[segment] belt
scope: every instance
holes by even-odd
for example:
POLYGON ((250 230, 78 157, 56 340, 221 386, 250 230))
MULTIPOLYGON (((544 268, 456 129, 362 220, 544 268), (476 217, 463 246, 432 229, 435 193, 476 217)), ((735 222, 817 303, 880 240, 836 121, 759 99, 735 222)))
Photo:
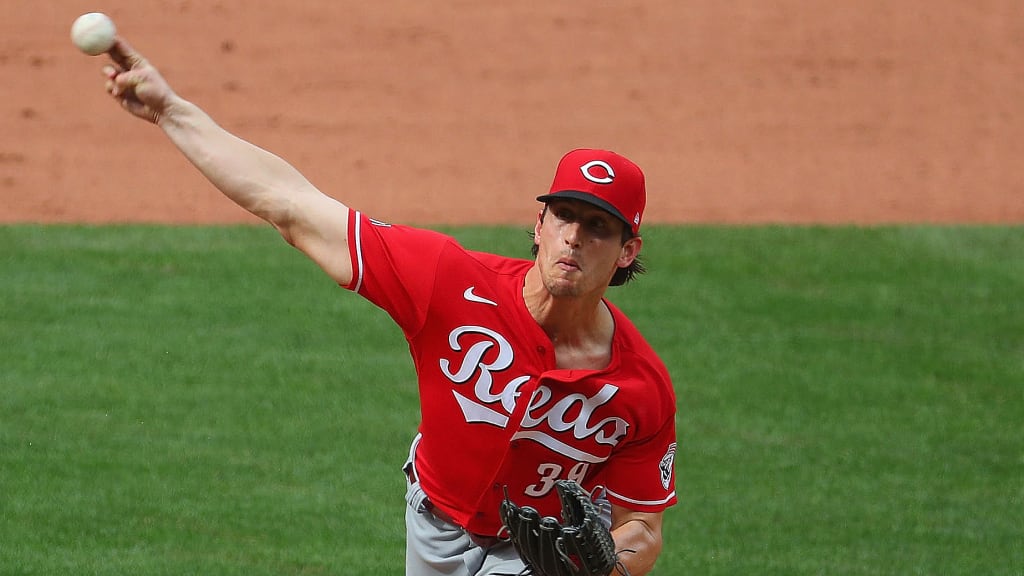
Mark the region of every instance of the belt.
MULTIPOLYGON (((506 541, 498 537, 475 533, 467 530, 457 522, 447 513, 436 507, 430 499, 426 497, 423 502, 423 507, 436 518, 442 521, 460 528, 469 538, 473 544, 481 548, 490 548, 506 541)), ((405 471, 410 483, 417 483, 418 479, 412 465, 405 471)))

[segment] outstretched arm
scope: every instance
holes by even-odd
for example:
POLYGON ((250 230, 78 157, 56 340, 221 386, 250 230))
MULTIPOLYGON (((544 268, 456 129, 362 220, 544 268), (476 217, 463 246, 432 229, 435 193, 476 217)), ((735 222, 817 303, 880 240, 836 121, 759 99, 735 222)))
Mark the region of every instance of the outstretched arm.
POLYGON ((172 142, 201 173, 226 196, 243 208, 273 225, 288 242, 306 254, 339 284, 348 285, 352 276, 352 265, 347 246, 348 209, 345 205, 323 194, 286 161, 226 131, 197 106, 177 95, 155 68, 123 39, 119 37, 109 52, 114 64, 104 67, 107 90, 130 114, 158 125, 172 142))

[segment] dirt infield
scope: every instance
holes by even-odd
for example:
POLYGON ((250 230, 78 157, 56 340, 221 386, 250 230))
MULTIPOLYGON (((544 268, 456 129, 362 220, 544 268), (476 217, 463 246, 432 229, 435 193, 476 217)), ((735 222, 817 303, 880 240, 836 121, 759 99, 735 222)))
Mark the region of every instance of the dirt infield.
POLYGON ((412 223, 529 223, 537 207, 531 197, 546 190, 559 155, 576 146, 608 147, 633 158, 648 172, 648 222, 792 222, 855 223, 904 222, 1024 222, 1024 4, 1017 0, 869 0, 746 2, 738 0, 566 1, 539 2, 266 0, 0 0, 0 222, 245 222, 253 219, 216 193, 154 128, 129 118, 102 92, 101 59, 81 55, 69 44, 68 28, 78 14, 99 9, 113 16, 123 34, 159 67, 181 94, 205 108, 227 128, 289 160, 327 193, 380 219, 412 223))

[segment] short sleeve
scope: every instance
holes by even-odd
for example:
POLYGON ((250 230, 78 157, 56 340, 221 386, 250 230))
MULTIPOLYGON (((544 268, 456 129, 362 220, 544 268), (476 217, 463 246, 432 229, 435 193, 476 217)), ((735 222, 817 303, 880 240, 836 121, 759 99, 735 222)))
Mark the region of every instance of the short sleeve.
POLYGON ((446 247, 456 242, 451 237, 432 231, 385 223, 369 218, 357 211, 349 210, 348 246, 353 267, 353 279, 346 288, 364 297, 386 311, 407 335, 418 330, 424 320, 428 308, 441 254, 446 247))
POLYGON ((676 503, 674 462, 677 443, 674 417, 670 417, 653 437, 626 445, 611 458, 608 464, 595 480, 607 490, 610 501, 623 507, 644 512, 658 512, 676 503))

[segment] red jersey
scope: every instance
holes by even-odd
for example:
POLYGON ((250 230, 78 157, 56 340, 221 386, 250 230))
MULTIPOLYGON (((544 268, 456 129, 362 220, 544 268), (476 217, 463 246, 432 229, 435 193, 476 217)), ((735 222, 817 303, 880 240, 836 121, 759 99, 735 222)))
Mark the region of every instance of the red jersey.
POLYGON ((523 296, 524 279, 534 262, 465 250, 452 238, 436 232, 374 221, 353 210, 349 216, 349 248, 353 266, 353 281, 347 287, 387 311, 404 332, 418 375, 421 412, 416 460, 417 479, 432 502, 470 532, 495 536, 500 530, 499 506, 506 489, 516 504, 533 506, 543 515, 559 516, 560 508, 553 482, 558 479, 574 479, 589 490, 603 486, 611 503, 635 510, 654 513, 674 504, 675 396, 666 368, 628 318, 608 301, 615 324, 610 365, 600 370, 557 370, 552 342, 527 309, 523 296))

